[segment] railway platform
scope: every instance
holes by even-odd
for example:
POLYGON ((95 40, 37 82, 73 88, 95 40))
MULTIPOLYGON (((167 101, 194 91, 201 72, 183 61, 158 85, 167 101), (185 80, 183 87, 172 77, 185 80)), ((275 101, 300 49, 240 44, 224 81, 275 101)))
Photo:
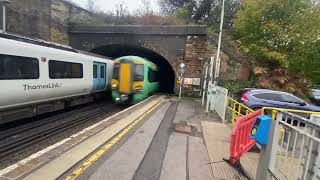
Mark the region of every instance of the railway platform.
POLYGON ((206 113, 201 106, 201 100, 192 98, 185 98, 179 101, 176 97, 154 96, 145 101, 137 104, 75 134, 27 158, 0 171, 1 179, 68 179, 81 179, 142 180, 156 179, 165 180, 187 180, 254 179, 260 153, 250 152, 241 158, 242 168, 233 167, 222 159, 229 157, 231 125, 223 124, 216 113, 206 113))

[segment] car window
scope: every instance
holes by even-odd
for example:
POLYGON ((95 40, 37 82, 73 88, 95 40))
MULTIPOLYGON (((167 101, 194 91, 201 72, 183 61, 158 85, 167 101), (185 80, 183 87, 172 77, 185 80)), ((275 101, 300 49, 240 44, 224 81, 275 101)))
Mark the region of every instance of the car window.
POLYGON ((260 99, 268 100, 277 101, 281 101, 281 96, 279 94, 269 93, 261 93, 257 94, 254 94, 253 96, 260 99))
POLYGON ((296 103, 300 104, 301 103, 305 103, 303 101, 298 98, 291 95, 283 95, 285 94, 281 95, 282 97, 282 101, 292 103, 296 103))

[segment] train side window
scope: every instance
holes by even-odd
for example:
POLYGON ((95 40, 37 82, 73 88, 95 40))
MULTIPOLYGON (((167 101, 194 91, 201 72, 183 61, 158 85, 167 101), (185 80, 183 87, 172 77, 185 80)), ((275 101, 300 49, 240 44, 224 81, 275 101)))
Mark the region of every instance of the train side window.
POLYGON ((144 79, 144 65, 138 64, 135 65, 134 77, 134 81, 143 81, 144 79))
POLYGON ((102 66, 100 68, 100 76, 101 78, 105 78, 105 68, 106 67, 102 66))
POLYGON ((148 73, 149 72, 148 74, 149 78, 148 77, 149 81, 150 82, 156 82, 157 80, 157 71, 155 71, 150 68, 149 69, 148 73))
POLYGON ((93 65, 93 78, 97 78, 97 65, 93 65))
POLYGON ((57 79, 76 78, 83 78, 83 65, 79 63, 74 63, 61 61, 51 60, 49 62, 49 77, 52 79, 57 79))
POLYGON ((39 60, 35 58, 26 57, 18 56, 6 55, 0 54, 0 80, 7 80, 28 79, 38 79, 39 77, 39 60))

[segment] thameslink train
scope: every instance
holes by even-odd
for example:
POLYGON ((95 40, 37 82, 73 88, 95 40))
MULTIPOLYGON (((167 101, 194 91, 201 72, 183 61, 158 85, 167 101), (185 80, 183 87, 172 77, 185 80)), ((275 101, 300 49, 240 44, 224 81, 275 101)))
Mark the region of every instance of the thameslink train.
POLYGON ((24 41, 1 37, 0 42, 0 124, 6 122, 28 117, 30 117, 49 112, 63 109, 67 107, 73 106, 90 102, 95 98, 100 96, 111 90, 111 83, 113 67, 113 63, 111 59, 81 53, 73 49, 53 47, 49 45, 44 46, 38 44, 44 44, 43 42, 37 43, 32 43, 24 41))

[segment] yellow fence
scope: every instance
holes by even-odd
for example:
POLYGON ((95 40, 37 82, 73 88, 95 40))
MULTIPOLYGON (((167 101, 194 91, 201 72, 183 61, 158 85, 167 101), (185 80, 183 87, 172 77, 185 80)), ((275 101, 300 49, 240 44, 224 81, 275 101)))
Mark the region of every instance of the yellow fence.
POLYGON ((318 115, 320 115, 320 112, 308 111, 303 110, 289 109, 281 108, 267 107, 263 107, 262 110, 262 114, 265 114, 267 110, 271 111, 272 119, 275 120, 277 112, 282 111, 284 111, 292 113, 296 113, 309 115, 313 114, 318 115))
MULTIPOLYGON (((231 113, 231 121, 233 126, 235 123, 236 118, 239 117, 243 116, 249 113, 254 112, 252 109, 241 103, 230 97, 227 97, 226 101, 227 109, 229 109, 231 113)), ((272 119, 275 120, 277 112, 282 111, 284 111, 292 113, 298 113, 310 115, 313 114, 320 115, 320 112, 307 111, 303 110, 289 109, 281 108, 267 107, 263 107, 262 110, 262 114, 266 114, 268 110, 270 112, 271 110, 272 119)))
POLYGON ((231 114, 231 121, 233 126, 235 123, 235 119, 238 117, 243 116, 249 113, 254 112, 252 109, 239 102, 232 98, 228 97, 227 96, 226 102, 227 108, 230 110, 231 114))

